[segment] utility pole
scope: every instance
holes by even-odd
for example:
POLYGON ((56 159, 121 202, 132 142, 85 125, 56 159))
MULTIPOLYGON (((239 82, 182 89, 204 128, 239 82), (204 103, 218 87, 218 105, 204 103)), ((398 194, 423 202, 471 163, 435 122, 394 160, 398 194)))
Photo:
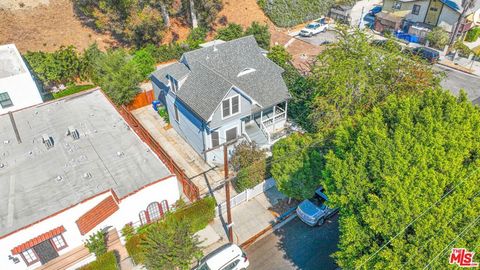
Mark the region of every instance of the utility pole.
POLYGON ((450 47, 453 45, 456 39, 460 26, 461 25, 463 24, 465 19, 465 15, 470 8, 471 8, 474 3, 474 0, 465 0, 462 5, 463 9, 456 23, 450 39, 449 46, 450 47))

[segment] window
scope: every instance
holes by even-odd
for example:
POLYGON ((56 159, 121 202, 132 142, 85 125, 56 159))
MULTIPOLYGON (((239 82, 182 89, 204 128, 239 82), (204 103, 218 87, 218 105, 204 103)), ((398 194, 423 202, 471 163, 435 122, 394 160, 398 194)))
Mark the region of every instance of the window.
POLYGON ((148 224, 149 223, 146 216, 146 212, 145 211, 141 211, 139 215, 140 221, 142 225, 148 224))
POLYGON ((215 147, 219 145, 219 135, 218 131, 213 131, 211 134, 211 139, 212 147, 215 147))
POLYGON ((178 82, 173 78, 169 76, 170 80, 170 84, 171 88, 174 93, 178 90, 178 82))
POLYGON ((237 95, 226 99, 222 101, 222 117, 225 118, 236 114, 239 113, 240 109, 239 105, 240 102, 239 95, 237 95))
POLYGON ((52 243, 53 243, 57 250, 60 250, 66 247, 68 247, 67 246, 64 239, 62 235, 57 235, 51 239, 52 243))
POLYGON ((179 122, 178 109, 175 103, 174 106, 174 117, 177 122, 179 122))
POLYGON ((401 2, 395 1, 393 4, 392 8, 395 9, 401 9, 401 2))
POLYGON ((160 211, 159 203, 158 202, 154 202, 149 205, 148 204, 147 210, 150 222, 151 221, 158 220, 162 216, 163 212, 162 214, 160 211))
POLYGON ((412 13, 412 14, 417 15, 419 15, 420 10, 421 6, 419 5, 414 4, 413 6, 412 13))
POLYGON ((7 108, 13 106, 13 104, 10 98, 8 93, 6 92, 2 93, 0 93, 0 106, 3 108, 7 108))
POLYGON ((165 213, 169 211, 169 209, 168 202, 165 200, 164 199, 161 203, 162 213, 165 213))
POLYGON ((236 139, 237 135, 237 127, 235 127, 226 131, 226 140, 227 142, 236 139))
POLYGON ((34 263, 38 261, 38 258, 33 250, 34 249, 27 249, 21 253, 23 258, 28 266, 33 264, 34 263))
POLYGON ((232 270, 236 268, 236 266, 240 263, 240 259, 239 261, 238 259, 230 263, 226 266, 223 268, 221 269, 224 270, 232 270))

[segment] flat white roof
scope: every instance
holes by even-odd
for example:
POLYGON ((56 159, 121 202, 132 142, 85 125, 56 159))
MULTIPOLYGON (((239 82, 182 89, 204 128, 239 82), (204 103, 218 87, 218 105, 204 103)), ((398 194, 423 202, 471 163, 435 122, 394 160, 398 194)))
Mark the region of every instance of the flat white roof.
POLYGON ((16 48, 14 44, 8 44, 0 46, 0 79, 10 77, 27 72, 26 67, 20 54, 16 48))

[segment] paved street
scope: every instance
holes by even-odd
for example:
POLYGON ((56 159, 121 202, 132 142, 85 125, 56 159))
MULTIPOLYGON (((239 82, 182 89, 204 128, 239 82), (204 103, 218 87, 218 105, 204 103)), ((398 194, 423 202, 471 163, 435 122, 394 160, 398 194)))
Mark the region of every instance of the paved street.
POLYGON ((304 37, 297 35, 296 38, 304 41, 309 43, 313 45, 319 46, 325 43, 325 42, 332 43, 336 42, 338 40, 337 35, 334 31, 330 30, 326 31, 327 32, 317 34, 317 35, 310 37, 304 37))
POLYGON ((440 83, 443 87, 450 90, 454 95, 459 95, 460 89, 464 89, 467 94, 468 98, 475 104, 480 104, 480 77, 468 74, 443 66, 439 65, 435 65, 435 69, 445 72, 446 78, 440 83))
POLYGON ((287 270, 291 269, 314 270, 329 270, 337 268, 334 262, 330 255, 337 250, 338 237, 339 233, 338 228, 338 217, 337 215, 320 227, 311 227, 305 224, 297 217, 270 235, 258 241, 245 250, 250 262, 250 269, 255 270, 287 270))

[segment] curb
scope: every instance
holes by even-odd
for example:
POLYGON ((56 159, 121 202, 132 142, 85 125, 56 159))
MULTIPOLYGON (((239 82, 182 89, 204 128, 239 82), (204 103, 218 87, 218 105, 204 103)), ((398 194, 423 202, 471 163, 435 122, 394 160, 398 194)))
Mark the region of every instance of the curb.
POLYGON ((435 63, 441 66, 449 68, 463 73, 466 74, 473 76, 480 77, 477 74, 473 73, 457 68, 454 66, 447 65, 443 63, 442 64, 439 60, 439 62, 435 63))
POLYGON ((297 216, 295 211, 296 207, 292 207, 292 208, 288 210, 274 220, 273 224, 271 224, 247 240, 240 244, 240 247, 244 249, 248 247, 257 241, 265 237, 276 230, 280 228, 287 223, 293 219, 297 216))

